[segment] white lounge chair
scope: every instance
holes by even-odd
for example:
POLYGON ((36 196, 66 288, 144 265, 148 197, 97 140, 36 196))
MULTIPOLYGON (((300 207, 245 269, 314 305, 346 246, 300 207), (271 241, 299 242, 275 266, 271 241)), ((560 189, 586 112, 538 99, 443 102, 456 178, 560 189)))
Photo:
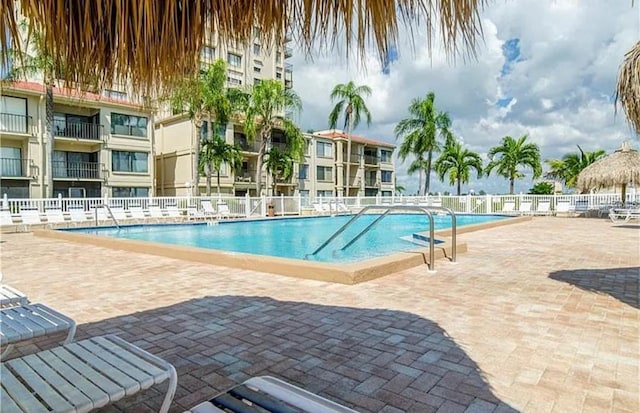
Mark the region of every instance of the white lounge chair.
POLYGON ((227 204, 222 202, 217 203, 217 208, 218 210, 217 215, 218 219, 229 218, 231 218, 231 212, 227 204))
POLYGON ((0 332, 0 346, 4 347, 0 358, 4 358, 10 351, 13 345, 18 342, 61 332, 68 332, 64 344, 71 342, 75 334, 76 324, 72 319, 42 304, 24 304, 0 309, 0 325, 2 325, 0 332))
POLYGON ((167 392, 159 411, 163 413, 167 412, 175 393, 177 382, 177 376, 175 368, 167 362, 116 336, 100 336, 50 349, 2 363, 0 381, 0 392, 3 412, 72 412, 85 413, 108 405, 168 380, 169 384, 167 392))
POLYGON ((502 208, 502 213, 507 213, 511 214, 515 212, 515 202, 513 201, 505 201, 502 208))
POLYGON ((94 221, 97 219, 98 223, 102 222, 111 221, 111 217, 107 211, 106 208, 102 207, 91 207, 89 213, 89 219, 94 221))
POLYGON ((521 215, 529 215, 531 214, 532 206, 532 202, 528 201, 525 201, 521 202, 519 207, 518 212, 521 215))
POLYGON ((83 223, 87 223, 88 219, 87 213, 84 208, 85 207, 69 207, 68 210, 70 216, 71 222, 75 223, 76 224, 83 223))
POLYGON ((640 220, 640 209, 636 208, 631 209, 610 209, 609 216, 610 220, 614 223, 626 223, 632 220, 640 220))
POLYGON ((567 215, 573 212, 574 212, 574 210, 569 201, 559 201, 556 206, 556 207, 555 211, 556 215, 561 214, 567 214, 567 215))
POLYGON ((247 405, 260 407, 249 411, 262 412, 293 412, 318 413, 358 413, 353 410, 300 388, 270 376, 263 376, 250 379, 226 392, 198 405, 185 413, 193 413, 243 412, 247 405))
MULTIPOLYGON (((0 308, 10 307, 18 305, 23 305, 28 304, 28 299, 26 295, 18 290, 8 285, 4 284, 0 284, 0 308)), ((2 274, 0 272, 0 279, 2 278, 2 274)))
POLYGON ((130 215, 131 213, 131 218, 139 222, 144 221, 147 217, 142 207, 140 206, 131 206, 129 209, 130 215))
POLYGON ((323 204, 318 203, 314 203, 313 205, 314 209, 314 213, 317 215, 324 215, 329 214, 331 213, 331 209, 329 204, 327 203, 321 203, 323 204))
POLYGON ((165 217, 165 216, 162 209, 157 205, 150 205, 148 210, 149 212, 150 217, 155 219, 157 220, 166 218, 165 217))
POLYGON ((13 217, 9 209, 1 209, 0 212, 0 225, 3 226, 10 226, 15 225, 15 223, 13 219, 13 217))
POLYGON ((201 220, 206 218, 206 217, 202 211, 200 211, 196 205, 191 205, 187 206, 187 218, 190 220, 201 220))
POLYGON ((536 208, 535 213, 537 215, 548 215, 551 213, 550 206, 550 201, 539 201, 536 208))
POLYGON ((21 208, 19 215, 21 220, 22 226, 24 226, 26 232, 28 226, 38 225, 43 223, 41 219, 39 210, 36 208, 21 208))
POLYGON ((218 212, 216 210, 213 206, 210 200, 202 200, 201 203, 202 208, 205 216, 213 217, 217 217, 218 216, 218 212))
POLYGON ((52 227, 57 224, 63 224, 67 222, 64 215, 62 209, 58 208, 46 208, 45 211, 45 215, 47 220, 47 224, 52 227))
POLYGON ((167 216, 175 219, 182 218, 182 216, 179 209, 178 209, 177 205, 168 205, 165 210, 166 210, 167 216))
POLYGON ((114 219, 117 220, 119 224, 120 223, 129 219, 123 206, 113 206, 109 208, 114 219))

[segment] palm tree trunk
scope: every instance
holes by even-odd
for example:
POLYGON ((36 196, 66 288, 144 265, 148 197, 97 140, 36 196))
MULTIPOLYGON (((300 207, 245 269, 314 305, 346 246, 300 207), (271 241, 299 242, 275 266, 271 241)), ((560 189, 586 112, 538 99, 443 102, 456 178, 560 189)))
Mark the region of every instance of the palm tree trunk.
MULTIPOLYGON (((206 192, 207 196, 211 196, 211 190, 212 168, 211 161, 207 159, 206 176, 206 192)), ((211 142, 212 138, 213 130, 212 120, 211 117, 211 113, 208 113, 207 139, 208 142, 211 142)), ((219 194, 219 187, 218 192, 219 194)))
POLYGON ((423 171, 420 167, 419 172, 419 181, 417 194, 420 195, 422 190, 422 181, 423 171))
POLYGON ((430 175, 431 171, 432 159, 433 152, 430 150, 428 153, 427 164, 425 172, 425 187, 424 192, 425 190, 424 196, 428 195, 430 191, 430 175))
POLYGON ((202 124, 202 118, 201 114, 197 113, 194 118, 195 130, 196 136, 194 146, 194 156, 193 169, 192 196, 199 196, 199 168, 200 146, 200 136, 202 124))
POLYGON ((52 166, 54 147, 53 124, 54 113, 53 104, 53 91, 52 82, 47 78, 46 85, 45 112, 46 116, 45 126, 47 143, 45 156, 46 158, 46 172, 47 178, 46 197, 53 198, 53 164, 52 166))
POLYGON ((217 192, 219 196, 220 194, 220 169, 217 169, 217 192))
POLYGON ((514 178, 510 178, 510 187, 509 185, 510 190, 510 194, 513 195, 514 193, 514 178))
POLYGON ((621 195, 622 199, 622 208, 625 208, 626 206, 626 190, 627 184, 622 184, 622 191, 621 195))
POLYGON ((271 128, 266 126, 266 130, 261 131, 261 143, 258 157, 256 167, 256 196, 261 196, 261 187, 262 169, 264 161, 264 157, 266 153, 267 147, 269 143, 269 138, 271 134, 271 128))
POLYGON ((347 145, 346 171, 345 188, 346 186, 345 196, 348 197, 350 196, 350 172, 351 150, 351 139, 353 124, 352 115, 352 111, 349 109, 347 109, 347 116, 349 117, 348 122, 347 145))
POLYGON ((457 181, 457 195, 460 196, 461 194, 461 181, 459 178, 457 181))

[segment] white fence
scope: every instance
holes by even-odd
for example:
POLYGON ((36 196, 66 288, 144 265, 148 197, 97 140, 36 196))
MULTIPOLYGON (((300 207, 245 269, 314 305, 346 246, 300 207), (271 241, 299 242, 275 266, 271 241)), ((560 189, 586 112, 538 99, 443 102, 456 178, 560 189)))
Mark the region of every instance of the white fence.
MULTIPOLYGON (((186 211, 188 206, 196 205, 200 210, 202 200, 209 200, 214 204, 223 203, 227 205, 232 216, 243 217, 266 217, 272 204, 276 216, 311 214, 314 210, 314 203, 335 205, 341 204, 353 210, 370 205, 431 205, 447 207, 458 213, 472 213, 487 214, 504 212, 506 203, 513 204, 516 212, 524 202, 531 202, 531 211, 536 211, 540 202, 544 201, 549 202, 551 212, 556 210, 558 203, 569 203, 570 209, 577 212, 602 211, 621 204, 621 196, 616 194, 556 195, 533 195, 521 194, 517 195, 446 196, 436 196, 418 197, 414 196, 370 197, 346 197, 342 198, 326 197, 313 198, 296 196, 292 197, 279 196, 273 197, 239 197, 220 195, 209 197, 192 197, 188 196, 170 197, 120 198, 82 198, 16 199, 2 198, 2 208, 17 214, 21 209, 37 209, 42 212, 49 208, 59 208, 66 212, 70 207, 83 208, 87 211, 104 204, 121 207, 127 210, 133 206, 146 209, 150 206, 158 206, 164 209, 170 206, 176 206, 181 210, 186 211)), ((626 203, 631 204, 640 204, 640 194, 627 194, 626 203)))

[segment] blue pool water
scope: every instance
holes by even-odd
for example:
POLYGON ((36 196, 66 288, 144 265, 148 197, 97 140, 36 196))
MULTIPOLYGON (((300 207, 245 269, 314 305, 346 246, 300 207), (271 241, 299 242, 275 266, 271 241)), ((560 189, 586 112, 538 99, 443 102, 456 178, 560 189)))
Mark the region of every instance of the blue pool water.
MULTIPOLYGON (((352 217, 350 215, 329 217, 299 218, 233 222, 225 222, 215 225, 198 224, 188 225, 139 225, 123 227, 119 229, 114 227, 74 229, 68 231, 81 232, 114 237, 227 251, 299 259, 303 259, 318 247, 352 217)), ((424 214, 397 214, 386 216, 365 235, 344 251, 339 250, 379 215, 363 215, 321 252, 309 260, 338 263, 352 262, 409 250, 416 249, 418 245, 405 239, 418 232, 429 231, 428 220, 424 214)), ((504 219, 504 216, 484 215, 457 215, 457 226, 484 223, 504 219)), ((451 218, 447 215, 434 215, 434 225, 436 230, 451 227, 451 218)))

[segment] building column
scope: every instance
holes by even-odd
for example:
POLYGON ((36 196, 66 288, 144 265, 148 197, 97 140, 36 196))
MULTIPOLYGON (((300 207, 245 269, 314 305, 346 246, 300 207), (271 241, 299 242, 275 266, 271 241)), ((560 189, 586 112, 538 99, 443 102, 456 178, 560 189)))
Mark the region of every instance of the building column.
MULTIPOLYGON (((343 149, 343 141, 336 141, 335 151, 336 155, 335 157, 336 161, 336 184, 337 194, 339 198, 345 196, 344 168, 343 149)), ((348 188, 346 193, 348 197, 348 188)), ((347 178, 347 184, 348 182, 348 176, 347 178)))

